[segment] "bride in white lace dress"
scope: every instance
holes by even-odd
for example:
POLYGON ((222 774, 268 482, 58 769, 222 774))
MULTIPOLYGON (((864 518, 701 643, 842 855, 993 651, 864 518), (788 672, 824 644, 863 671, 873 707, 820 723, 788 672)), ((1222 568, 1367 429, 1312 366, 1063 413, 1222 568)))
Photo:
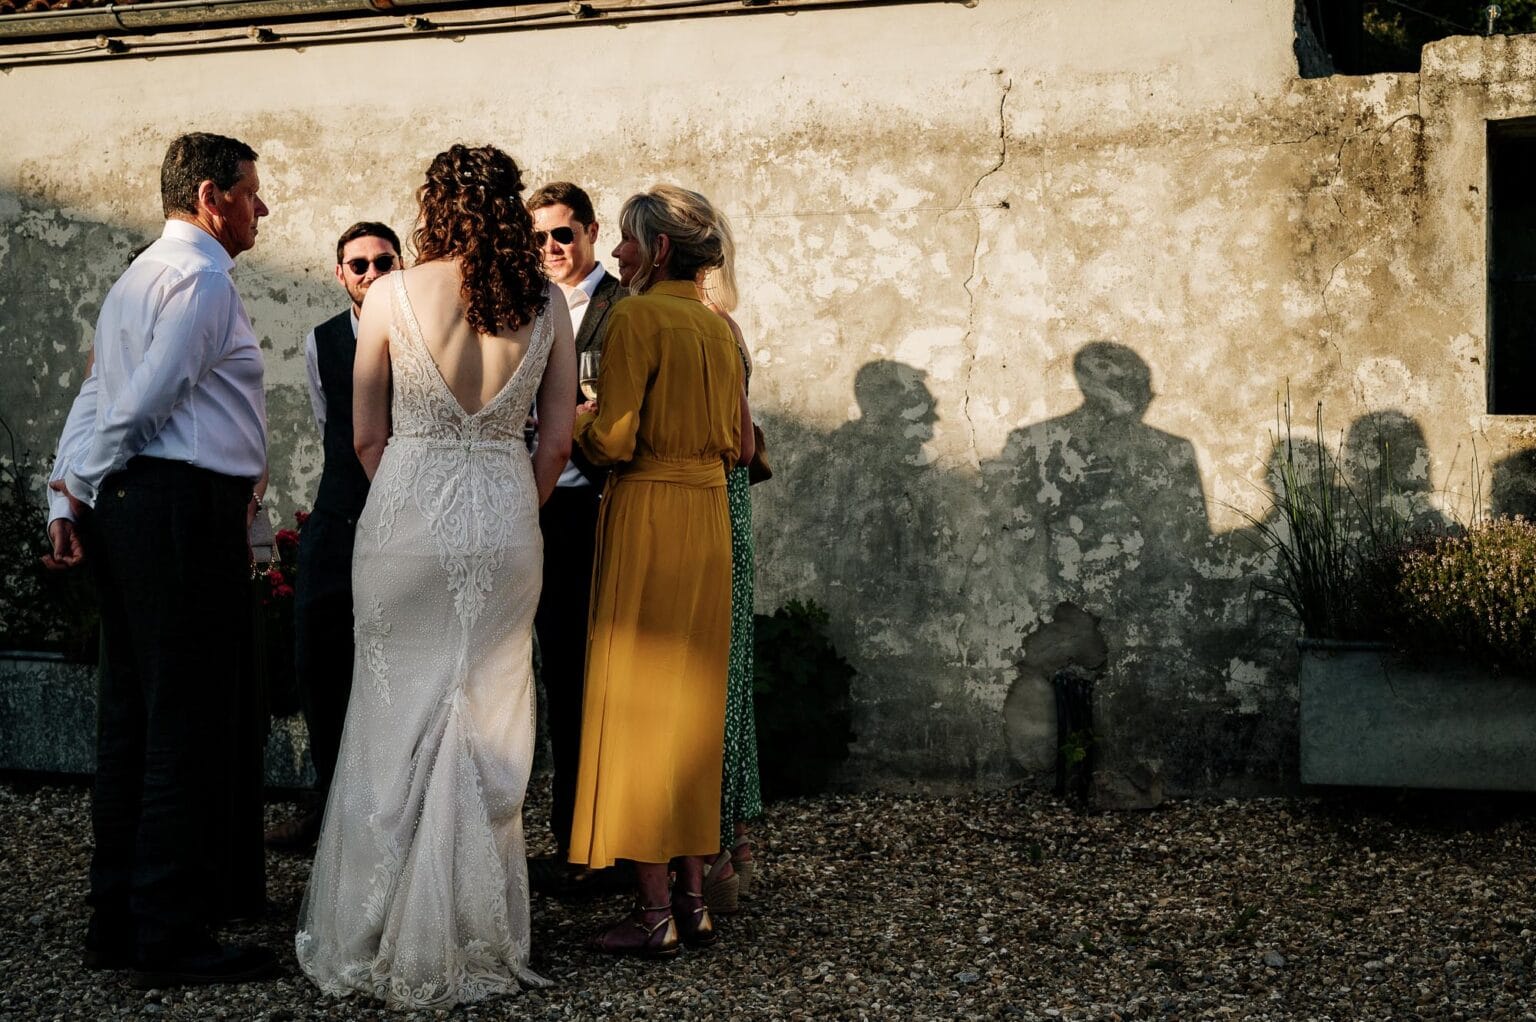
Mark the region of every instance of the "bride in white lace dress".
POLYGON ((537 512, 567 461, 574 408, 574 347, 566 302, 542 276, 516 164, 498 149, 455 146, 434 159, 421 190, 416 267, 394 273, 369 292, 360 318, 354 384, 355 445, 373 486, 358 527, 353 566, 356 654, 345 734, 295 942, 300 966, 325 992, 343 996, 359 990, 397 1007, 444 1007, 547 983, 529 969, 529 912, 521 811, 535 743, 530 639, 544 556, 537 512), (538 394, 540 443, 531 459, 523 443, 524 418, 538 394))

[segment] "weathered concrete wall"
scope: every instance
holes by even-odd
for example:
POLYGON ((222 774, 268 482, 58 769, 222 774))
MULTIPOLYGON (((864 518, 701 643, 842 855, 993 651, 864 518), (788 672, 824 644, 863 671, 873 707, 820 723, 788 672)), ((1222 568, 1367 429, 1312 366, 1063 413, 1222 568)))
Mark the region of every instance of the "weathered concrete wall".
POLYGON ((15 371, 0 381, 0 409, 37 447, 51 444, 82 367, 95 308, 130 249, 158 229, 155 171, 168 138, 192 127, 238 134, 261 151, 264 193, 274 212, 238 277, 268 352, 274 495, 284 511, 309 500, 319 455, 302 383, 301 335, 339 305, 329 266, 334 235, 365 215, 408 227, 414 186, 429 157, 452 140, 493 141, 517 155, 534 183, 559 176, 589 183, 609 226, 624 195, 663 178, 700 188, 733 214, 742 253, 743 325, 756 353, 754 403, 768 430, 779 477, 757 491, 760 608, 807 596, 830 608, 838 643, 860 670, 852 784, 982 785, 1049 771, 1057 744, 1049 672, 1070 660, 1101 671, 1095 730, 1111 793, 1277 790, 1296 783, 1296 684, 1289 626, 1253 595, 1251 546, 1240 510, 1260 510, 1279 394, 1288 384, 1304 420, 1320 399, 1330 433, 1384 422, 1409 435, 1422 491, 1467 490, 1474 440, 1484 470, 1527 442, 1531 422, 1484 416, 1483 118, 1536 113, 1536 39, 1452 40, 1433 47, 1419 76, 1300 80, 1295 67, 1291 0, 1078 0, 887 7, 534 32, 15 70, 0 85, 0 350, 15 371))

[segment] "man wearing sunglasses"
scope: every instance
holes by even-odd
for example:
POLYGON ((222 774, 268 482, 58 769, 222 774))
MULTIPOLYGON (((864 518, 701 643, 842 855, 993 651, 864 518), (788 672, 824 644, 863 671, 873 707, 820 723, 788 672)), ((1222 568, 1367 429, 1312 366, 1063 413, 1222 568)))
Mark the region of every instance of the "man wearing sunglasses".
MULTIPOLYGON (((566 865, 574 804, 582 717, 589 597, 599 499, 605 472, 585 462, 573 446, 572 459, 539 514, 545 547, 543 585, 535 620, 553 768, 551 826, 557 845, 556 855, 530 862, 530 883, 538 890, 557 895, 572 895, 625 883, 613 870, 591 872, 566 865)), ((546 274, 561 286, 569 302, 577 352, 601 351, 604 332, 613 305, 628 292, 596 259, 595 248, 599 228, 588 193, 570 182, 553 182, 534 192, 527 201, 546 274)), ((578 392, 571 396, 575 404, 585 400, 578 392)))
POLYGON ((351 556, 357 523, 370 485, 353 449, 352 374, 359 315, 364 297, 374 282, 401 264, 397 234, 383 223, 364 221, 349 227, 337 242, 335 276, 351 300, 349 308, 314 328, 305 339, 305 355, 312 408, 322 437, 323 469, 313 510, 301 529, 294 613, 296 683, 305 717, 316 778, 316 801, 295 818, 273 827, 265 837, 270 848, 306 853, 318 839, 326 794, 334 772, 350 693, 353 662, 351 556))

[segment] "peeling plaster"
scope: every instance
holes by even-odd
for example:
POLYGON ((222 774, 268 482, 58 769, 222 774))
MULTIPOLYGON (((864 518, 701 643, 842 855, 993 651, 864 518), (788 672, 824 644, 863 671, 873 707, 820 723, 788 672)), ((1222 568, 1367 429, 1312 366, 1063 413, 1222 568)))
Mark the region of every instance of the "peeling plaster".
POLYGON ((6 420, 27 423, 33 447, 50 447, 82 367, 95 310, 130 250, 157 232, 156 167, 169 134, 209 124, 197 89, 167 89, 130 111, 112 98, 142 92, 143 74, 263 81, 263 89, 223 95, 218 127, 257 144, 273 218, 236 273, 267 354, 275 504, 284 517, 309 500, 320 466, 299 351, 304 332, 342 307, 330 271, 334 235, 356 218, 384 219, 406 234, 422 165, 456 137, 495 140, 518 155, 530 185, 561 177, 592 184, 606 256, 622 198, 658 180, 678 180, 717 199, 735 225, 756 410, 768 431, 777 477, 755 491, 760 610, 809 596, 829 608, 835 640, 856 666, 857 746, 844 783, 945 786, 1039 779, 1055 755, 1049 678, 1027 663, 1063 616, 1082 615, 1074 638, 1100 649, 1096 695, 1107 774, 1176 793, 1282 791, 1295 783, 1291 630, 1253 588, 1263 561, 1241 512, 1263 513, 1279 395, 1290 387, 1301 422, 1322 401, 1328 438, 1386 411, 1419 428, 1404 465, 1416 513, 1471 491, 1469 446, 1491 469, 1536 444, 1536 426, 1485 416, 1484 241, 1481 146, 1486 118, 1536 115, 1536 40, 1449 40, 1428 48, 1424 74, 1297 80, 1290 0, 1150 0, 857 8, 741 23, 733 18, 465 38, 446 65, 432 40, 29 69, 9 75, 0 122, 0 350, 25 371, 0 380, 6 420), (489 84, 509 63, 545 60, 552 40, 582 42, 587 89, 606 99, 551 128, 545 110, 511 104, 489 84), (367 86, 381 58, 397 71, 391 91, 367 86))

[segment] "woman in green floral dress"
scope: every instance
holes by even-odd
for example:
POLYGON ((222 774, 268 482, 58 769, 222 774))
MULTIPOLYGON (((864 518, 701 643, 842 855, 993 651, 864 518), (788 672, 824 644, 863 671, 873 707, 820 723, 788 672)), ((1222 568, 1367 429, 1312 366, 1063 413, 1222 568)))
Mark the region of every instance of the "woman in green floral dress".
MULTIPOLYGON (((756 874, 747 822, 762 814, 753 695, 754 627, 754 551, 752 511, 747 467, 739 466, 727 472, 727 490, 732 542, 732 620, 724 740, 724 767, 722 790, 722 851, 705 879, 705 897, 712 910, 722 912, 735 911, 739 897, 747 893, 756 874)), ((749 388, 752 364, 742 331, 729 314, 736 304, 735 288, 722 284, 722 277, 709 274, 699 283, 704 302, 725 319, 739 347, 749 388)), ((734 254, 728 241, 726 248, 726 261, 731 264, 734 254)), ((733 281, 734 272, 723 276, 723 281, 733 281)), ((721 233, 729 240, 727 227, 721 233)))

